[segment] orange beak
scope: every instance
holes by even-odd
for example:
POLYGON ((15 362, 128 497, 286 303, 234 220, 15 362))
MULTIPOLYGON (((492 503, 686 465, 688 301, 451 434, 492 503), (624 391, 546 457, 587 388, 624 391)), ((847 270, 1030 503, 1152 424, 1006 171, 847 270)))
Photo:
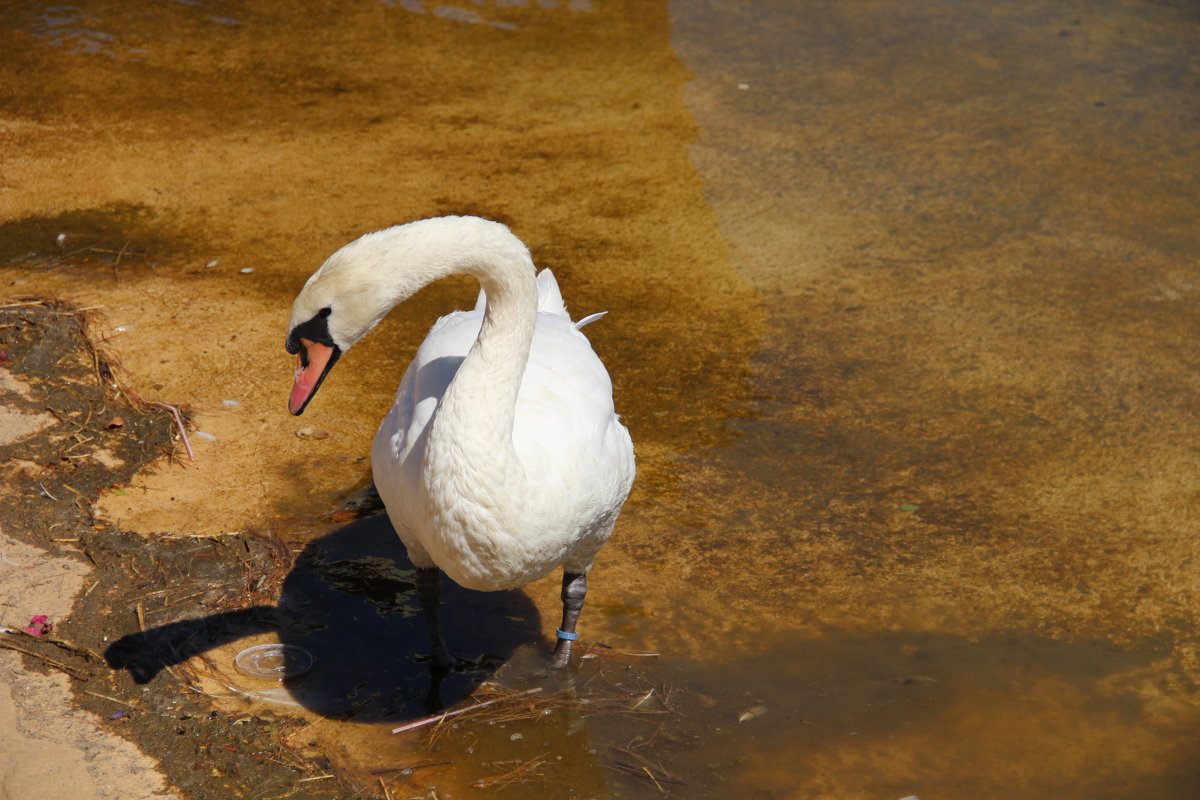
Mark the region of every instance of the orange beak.
POLYGON ((332 347, 300 337, 300 349, 298 353, 293 387, 289 399, 288 407, 291 414, 296 415, 301 414, 318 389, 329 370, 340 356, 340 350, 336 346, 332 347))

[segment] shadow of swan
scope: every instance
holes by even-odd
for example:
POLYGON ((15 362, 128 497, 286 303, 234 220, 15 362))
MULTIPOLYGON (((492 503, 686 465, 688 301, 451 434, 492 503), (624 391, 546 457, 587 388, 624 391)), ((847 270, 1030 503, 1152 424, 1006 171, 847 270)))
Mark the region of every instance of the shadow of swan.
MULTIPOLYGON (((260 606, 174 622, 119 638, 104 652, 111 668, 127 670, 135 683, 146 684, 165 668, 251 635, 274 631, 282 642, 314 657, 311 670, 282 682, 289 700, 324 716, 349 716, 362 721, 423 715, 458 700, 505 662, 519 645, 542 641, 538 611, 521 591, 479 592, 463 589, 444 577, 442 594, 443 622, 448 644, 460 661, 454 670, 439 675, 430 664, 428 636, 415 589, 415 569, 384 515, 358 520, 306 545, 284 582, 278 606, 260 606)), ((295 651, 285 651, 287 659, 299 659, 295 651)), ((225 672, 236 675, 233 664, 225 672)), ((299 664, 286 662, 289 671, 299 664)))

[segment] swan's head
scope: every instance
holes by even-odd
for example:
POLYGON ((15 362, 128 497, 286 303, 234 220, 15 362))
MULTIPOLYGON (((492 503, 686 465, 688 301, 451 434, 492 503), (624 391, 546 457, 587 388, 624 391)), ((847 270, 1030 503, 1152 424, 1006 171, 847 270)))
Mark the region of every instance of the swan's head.
POLYGON ((423 220, 364 235, 338 250, 311 276, 294 302, 286 344, 288 352, 298 357, 293 388, 289 400, 289 409, 294 416, 302 413, 337 360, 386 316, 395 306, 432 281, 453 273, 468 271, 485 256, 523 259, 532 267, 526 247, 501 224, 474 217, 443 217, 423 220))
POLYGON ((285 346, 289 353, 297 356, 294 385, 289 400, 289 411, 295 415, 301 414, 338 359, 375 326, 395 304, 412 292, 401 289, 403 294, 397 297, 391 282, 385 286, 380 280, 385 276, 396 277, 382 268, 381 260, 392 248, 381 248, 379 238, 386 231, 362 237, 337 251, 310 277, 294 302, 285 346))

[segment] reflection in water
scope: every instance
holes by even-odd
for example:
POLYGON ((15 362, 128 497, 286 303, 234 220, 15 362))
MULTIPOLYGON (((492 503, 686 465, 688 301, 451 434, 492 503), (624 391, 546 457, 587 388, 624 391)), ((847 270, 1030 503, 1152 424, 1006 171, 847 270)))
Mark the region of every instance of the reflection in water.
POLYGON ((418 0, 377 0, 384 5, 391 8, 398 7, 413 13, 428 14, 443 19, 475 25, 482 25, 515 32, 519 26, 513 22, 493 19, 487 14, 494 10, 536 8, 546 10, 562 7, 572 11, 592 11, 592 0, 565 0, 561 3, 556 0, 494 0, 488 3, 478 0, 470 7, 418 0))
MULTIPOLYGON (((63 5, 48 7, 36 15, 28 29, 33 36, 51 45, 64 48, 67 54, 99 54, 114 58, 115 35, 99 29, 100 20, 85 13, 78 6, 63 5)), ((125 53, 144 53, 144 50, 130 50, 125 53)))

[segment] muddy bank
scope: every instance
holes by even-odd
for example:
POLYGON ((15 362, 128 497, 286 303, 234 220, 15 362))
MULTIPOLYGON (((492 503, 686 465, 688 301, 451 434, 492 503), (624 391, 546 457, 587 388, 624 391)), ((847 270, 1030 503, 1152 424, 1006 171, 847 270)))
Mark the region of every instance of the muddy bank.
POLYGON ((270 586, 270 570, 249 567, 271 563, 259 540, 144 539, 121 531, 95 517, 96 502, 103 493, 123 493, 133 475, 153 464, 162 469, 183 469, 187 456, 174 415, 143 400, 122 378, 122 370, 111 351, 95 338, 94 316, 59 301, 24 299, 0 303, 0 375, 4 393, 3 444, 5 497, 11 498, 4 517, 3 632, 0 647, 9 656, 19 653, 29 674, 10 674, 14 728, 28 738, 8 746, 3 769, 6 796, 21 797, 47 775, 80 772, 79 797, 144 796, 160 791, 154 769, 134 749, 104 742, 117 731, 159 755, 171 785, 195 797, 247 796, 251 785, 293 789, 296 773, 317 769, 280 759, 279 730, 256 716, 223 714, 171 672, 147 687, 124 678, 110 649, 124 635, 148 624, 182 592, 187 595, 186 615, 255 598, 255 587, 270 586), (62 686, 64 675, 77 705, 95 714, 82 720, 53 685, 62 686), (247 553, 240 561, 201 550, 227 552, 233 546, 247 553), (63 735, 64 723, 80 728, 78 735, 63 735), (179 552, 191 555, 181 571, 179 552), (49 617, 44 623, 28 624, 33 617, 49 617))

